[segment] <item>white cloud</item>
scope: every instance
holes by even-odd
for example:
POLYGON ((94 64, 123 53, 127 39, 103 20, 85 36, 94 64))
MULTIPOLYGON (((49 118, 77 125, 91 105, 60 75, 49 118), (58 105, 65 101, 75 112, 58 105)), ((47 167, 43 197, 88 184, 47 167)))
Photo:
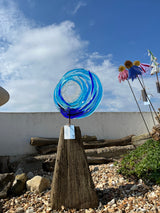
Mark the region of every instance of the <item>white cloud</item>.
MULTIPOLYGON (((15 111, 19 112, 36 111, 55 111, 56 109, 53 100, 53 92, 57 83, 65 72, 71 69, 84 67, 96 73, 99 77, 102 83, 104 92, 103 98, 98 110, 103 111, 138 111, 137 107, 128 86, 126 82, 119 83, 117 78, 118 74, 117 67, 111 63, 112 55, 105 56, 95 52, 89 55, 86 50, 88 42, 82 40, 75 31, 73 22, 67 21, 61 23, 43 27, 37 27, 23 16, 13 3, 9 3, 5 7, 2 0, 0 2, 0 41, 2 44, 0 50, 0 73, 1 85, 10 92, 10 99, 7 104, 1 107, 1 111, 15 111)), ((146 79, 146 82, 150 89, 150 92, 157 97, 154 86, 153 79, 146 79)), ((139 101, 141 87, 136 80, 132 85, 139 101)), ((142 105, 144 110, 148 107, 144 107, 142 102, 142 105)), ((158 102, 155 102, 156 106, 158 106, 158 102)))
POLYGON ((31 22, 29 22, 17 8, 15 3, 13 1, 5 0, 0 0, 0 40, 3 41, 4 41, 10 44, 16 42, 19 37, 19 33, 23 33, 31 24, 31 22), (17 29, 18 27, 18 31, 17 29))
POLYGON ((79 1, 74 9, 72 13, 74 15, 78 12, 80 8, 86 6, 87 4, 85 2, 79 1))
POLYGON ((6 28, 10 30, 3 30, 3 38, 8 44, 7 48, 2 49, 0 55, 0 60, 1 82, 4 82, 2 86, 8 90, 11 98, 9 102, 0 109, 3 111, 51 111, 55 110, 53 99, 53 92, 57 82, 58 82, 64 73, 69 70, 75 68, 77 62, 81 56, 83 51, 87 44, 87 42, 81 40, 74 30, 74 24, 68 20, 58 25, 54 25, 43 27, 32 27, 29 22, 25 25, 23 25, 23 19, 26 24, 25 19, 18 11, 19 17, 15 17, 14 15, 18 9, 14 6, 8 8, 2 7, 0 9, 0 13, 3 18, 4 19, 9 21, 1 24, 1 29, 6 28), (5 25, 14 26, 13 29, 5 25), (16 36, 11 37, 13 31, 16 36), (21 23, 17 22, 21 18, 21 23))

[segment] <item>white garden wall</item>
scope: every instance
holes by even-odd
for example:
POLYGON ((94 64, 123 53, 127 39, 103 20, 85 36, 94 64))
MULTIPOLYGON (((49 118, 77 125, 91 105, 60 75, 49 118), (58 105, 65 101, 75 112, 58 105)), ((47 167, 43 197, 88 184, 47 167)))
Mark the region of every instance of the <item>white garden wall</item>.
MULTIPOLYGON (((68 122, 61 114, 55 112, 51 113, 45 112, 47 113, 0 113, 0 156, 13 155, 11 156, 20 155, 31 154, 35 152, 35 150, 30 144, 30 137, 59 137, 60 128, 68 122)), ((132 134, 138 135, 140 134, 147 133, 147 131, 140 115, 140 113, 136 112, 95 112, 92 116, 85 118, 72 120, 72 124, 80 126, 82 134, 95 135, 100 139, 106 138, 109 139, 115 139, 123 137, 132 134)), ((144 112, 144 116, 149 126, 150 130, 152 129, 153 123, 151 115, 149 112, 144 112)))

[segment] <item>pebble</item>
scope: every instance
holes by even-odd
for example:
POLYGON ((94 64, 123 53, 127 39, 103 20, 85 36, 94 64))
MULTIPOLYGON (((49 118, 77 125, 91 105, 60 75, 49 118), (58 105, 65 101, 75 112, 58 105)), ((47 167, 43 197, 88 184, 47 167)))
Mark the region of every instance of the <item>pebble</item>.
POLYGON ((114 166, 114 164, 110 164, 110 168, 113 168, 114 166))
POLYGON ((139 179, 138 182, 139 185, 142 185, 143 184, 143 180, 141 179, 139 179))
POLYGON ((97 167, 95 167, 93 171, 94 172, 98 171, 100 169, 97 167))
POLYGON ((31 207, 29 207, 26 211, 26 213, 34 213, 34 209, 31 207))
MULTIPOLYGON (((152 213, 160 212, 160 186, 156 185, 149 186, 148 184, 147 187, 141 179, 137 181, 127 179, 121 175, 117 173, 117 167, 112 163, 106 164, 90 166, 91 175, 96 189, 99 200, 99 204, 98 208, 94 209, 81 209, 76 211, 75 209, 68 210, 62 209, 61 212, 72 213, 76 212, 83 213, 97 213, 95 212, 103 213, 107 212, 122 213, 131 213, 138 212, 143 213, 147 212, 152 213)), ((38 194, 33 192, 27 191, 19 197, 15 197, 4 199, 0 199, 0 203, 2 203, 3 213, 59 213, 56 210, 52 211, 50 207, 50 190, 46 190, 45 192, 38 194)), ((42 170, 40 175, 53 177, 51 173, 44 173, 42 170)))
POLYGON ((15 212, 16 213, 24 213, 24 209, 22 207, 18 207, 15 212))
POLYGON ((23 169, 22 168, 18 168, 16 172, 15 171, 15 176, 23 173, 23 169))
POLYGON ((115 199, 112 199, 109 203, 108 201, 108 205, 110 205, 110 206, 114 204, 115 204, 115 199))
POLYGON ((137 185, 133 185, 130 190, 133 191, 138 190, 138 186, 137 185))
POLYGON ((34 175, 32 172, 28 172, 27 174, 27 178, 30 179, 31 179, 35 176, 34 175))

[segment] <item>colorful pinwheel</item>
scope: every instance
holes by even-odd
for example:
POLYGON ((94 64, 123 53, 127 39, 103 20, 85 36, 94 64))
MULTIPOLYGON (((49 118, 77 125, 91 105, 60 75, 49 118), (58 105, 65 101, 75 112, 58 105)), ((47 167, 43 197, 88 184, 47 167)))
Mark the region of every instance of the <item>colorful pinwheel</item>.
POLYGON ((128 60, 124 63, 125 67, 122 64, 119 68, 119 73, 118 78, 119 82, 126 80, 128 81, 128 84, 135 100, 145 125, 148 132, 150 134, 148 126, 145 120, 139 105, 137 99, 135 95, 132 87, 129 81, 131 78, 133 82, 136 78, 137 78, 142 88, 141 92, 143 99, 143 101, 148 103, 149 101, 149 106, 152 116, 151 106, 156 115, 158 115, 157 114, 150 100, 150 99, 147 94, 145 87, 144 81, 142 75, 143 74, 147 72, 151 69, 151 67, 150 65, 145 63, 141 63, 138 61, 134 61, 133 63, 129 60, 128 60), (141 76, 141 81, 139 77, 139 76, 141 76))
POLYGON ((133 65, 137 66, 141 68, 142 75, 141 76, 144 74, 149 73, 150 70, 152 69, 150 64, 143 63, 139 63, 141 62, 137 60, 133 62, 133 65))
POLYGON ((131 61, 127 60, 125 63, 125 66, 128 70, 128 79, 132 79, 132 81, 138 77, 138 75, 142 75, 142 69, 138 66, 134 65, 131 61))
POLYGON ((121 81, 124 81, 128 79, 128 70, 126 70, 124 66, 121 65, 119 68, 119 72, 118 79, 121 84, 121 81))
POLYGON ((133 65, 131 61, 126 61, 125 64, 125 66, 121 65, 119 67, 119 73, 118 78, 119 82, 127 80, 129 86, 136 103, 142 118, 148 132, 150 134, 148 126, 145 120, 139 105, 137 99, 135 95, 132 87, 129 81, 129 80, 131 77, 132 81, 136 78, 138 74, 142 75, 142 73, 141 68, 140 68, 137 66, 133 65), (128 69, 130 70, 127 70, 128 69))
POLYGON ((160 84, 158 76, 159 71, 160 73, 159 66, 159 62, 158 64, 157 59, 149 49, 148 51, 148 55, 151 56, 151 65, 150 65, 152 69, 150 74, 152 75, 156 74, 157 80, 156 82, 157 92, 160 93, 160 84))

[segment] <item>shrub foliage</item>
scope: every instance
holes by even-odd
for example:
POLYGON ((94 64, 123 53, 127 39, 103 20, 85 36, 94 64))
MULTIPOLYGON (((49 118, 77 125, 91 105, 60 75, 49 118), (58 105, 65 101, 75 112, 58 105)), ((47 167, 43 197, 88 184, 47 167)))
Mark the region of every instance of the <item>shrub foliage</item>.
POLYGON ((157 184, 160 184, 160 141, 149 140, 145 142, 145 143, 134 150, 132 151, 123 158, 119 165, 119 173, 123 174, 125 176, 129 177, 140 178, 147 182, 149 181, 153 182, 157 184))

